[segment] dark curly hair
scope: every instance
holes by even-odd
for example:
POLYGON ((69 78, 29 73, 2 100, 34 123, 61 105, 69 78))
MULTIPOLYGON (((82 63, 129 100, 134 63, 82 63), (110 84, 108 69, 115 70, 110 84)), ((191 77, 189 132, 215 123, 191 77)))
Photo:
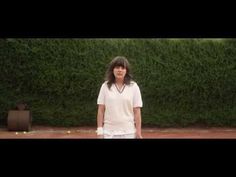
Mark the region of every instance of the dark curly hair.
POLYGON ((126 68, 126 74, 124 79, 124 83, 127 85, 131 84, 130 83, 133 79, 133 78, 130 72, 130 65, 126 57, 120 56, 118 56, 114 58, 110 63, 108 68, 106 72, 105 80, 108 81, 107 83, 109 90, 114 82, 115 84, 115 77, 113 73, 113 69, 118 66, 120 66, 126 68))

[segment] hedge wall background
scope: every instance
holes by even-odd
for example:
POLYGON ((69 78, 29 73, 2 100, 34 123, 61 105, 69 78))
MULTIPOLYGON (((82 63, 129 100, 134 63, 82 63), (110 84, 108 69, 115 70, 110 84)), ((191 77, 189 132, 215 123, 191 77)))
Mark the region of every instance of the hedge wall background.
POLYGON ((13 109, 17 102, 23 100, 28 103, 33 115, 33 124, 37 124, 61 126, 71 126, 96 125, 97 106, 96 101, 99 90, 102 83, 107 65, 113 57, 120 55, 125 56, 130 60, 135 81, 139 84, 142 94, 144 105, 142 111, 143 125, 150 125, 162 127, 175 126, 203 125, 208 126, 236 126, 236 39, 230 39, 0 39, 0 122, 2 126, 6 124, 8 110, 13 109))

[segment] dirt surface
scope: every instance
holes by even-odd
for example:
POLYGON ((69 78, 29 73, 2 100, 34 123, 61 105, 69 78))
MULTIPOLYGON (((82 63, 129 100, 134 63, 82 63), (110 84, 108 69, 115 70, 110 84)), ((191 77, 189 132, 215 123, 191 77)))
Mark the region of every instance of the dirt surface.
MULTIPOLYGON (((8 131, 7 128, 0 128, 0 139, 97 139, 96 132, 95 134, 96 127, 77 127, 69 128, 55 127, 33 126, 31 131, 25 132, 8 131)), ((144 139, 201 139, 236 139, 236 128, 199 128, 193 127, 195 128, 142 128, 142 134, 144 139)))

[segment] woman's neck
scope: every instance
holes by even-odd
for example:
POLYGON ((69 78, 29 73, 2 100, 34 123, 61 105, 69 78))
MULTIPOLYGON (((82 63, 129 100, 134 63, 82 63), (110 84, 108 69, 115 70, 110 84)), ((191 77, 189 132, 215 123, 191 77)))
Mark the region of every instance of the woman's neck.
POLYGON ((124 80, 122 79, 116 79, 115 82, 117 85, 124 85, 124 80))
POLYGON ((124 91, 125 87, 125 85, 124 80, 117 80, 116 78, 115 82, 115 86, 119 93, 122 93, 124 91))

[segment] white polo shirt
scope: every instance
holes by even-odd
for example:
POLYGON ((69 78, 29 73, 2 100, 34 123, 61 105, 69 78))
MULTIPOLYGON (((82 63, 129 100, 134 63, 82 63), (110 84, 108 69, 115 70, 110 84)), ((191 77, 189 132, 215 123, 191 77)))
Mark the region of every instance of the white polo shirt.
POLYGON ((133 108, 136 107, 142 107, 143 105, 140 91, 139 87, 136 82, 132 81, 131 81, 130 85, 125 85, 123 92, 119 92, 114 84, 113 83, 110 89, 108 89, 107 81, 102 84, 97 101, 97 104, 100 104, 105 105, 104 122, 104 134, 114 135, 129 134, 134 133, 136 132, 134 119, 134 115, 133 108))

